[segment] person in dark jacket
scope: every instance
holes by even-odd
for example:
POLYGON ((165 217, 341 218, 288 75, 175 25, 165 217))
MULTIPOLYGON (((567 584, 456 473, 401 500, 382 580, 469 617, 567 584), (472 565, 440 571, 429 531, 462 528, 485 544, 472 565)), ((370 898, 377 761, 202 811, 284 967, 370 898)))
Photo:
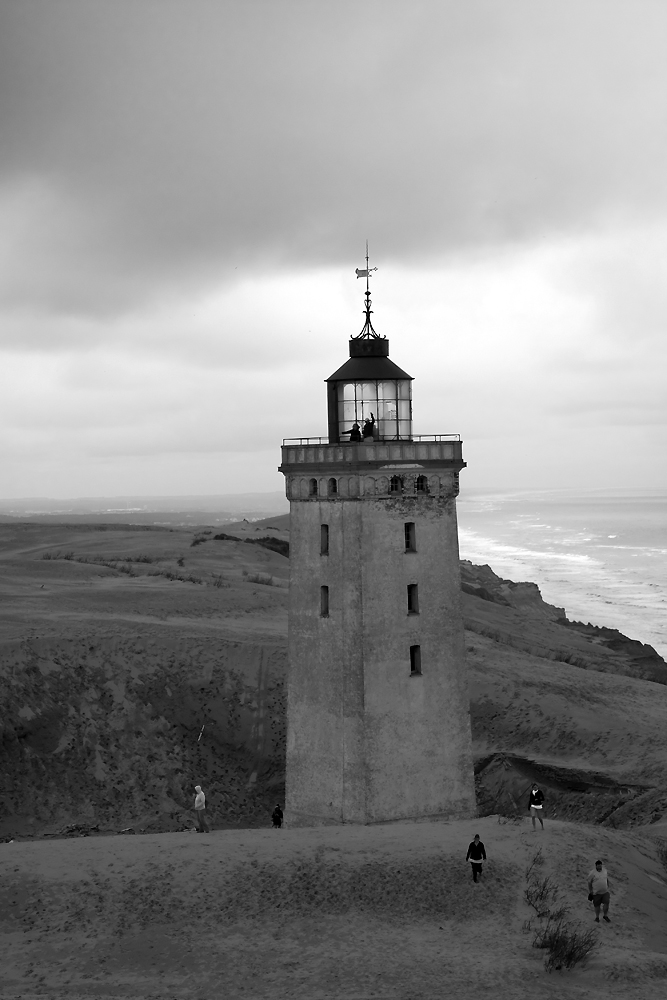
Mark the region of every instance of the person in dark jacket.
POLYGON ((472 869, 473 882, 477 883, 478 879, 482 873, 482 861, 486 861, 486 854, 484 845, 480 839, 479 834, 475 834, 474 839, 469 845, 466 857, 466 861, 470 861, 472 869))
POLYGON ((362 431, 362 434, 364 442, 368 441, 372 442, 374 436, 375 418, 373 413, 371 413, 370 419, 366 417, 362 431))
POLYGON ((283 812, 279 804, 276 804, 271 817, 272 821, 273 828, 281 828, 283 820, 283 812))
POLYGON ((535 818, 539 819, 542 829, 544 829, 543 819, 542 818, 543 812, 544 794, 534 782, 530 794, 529 803, 530 813, 532 820, 533 829, 536 828, 535 818))

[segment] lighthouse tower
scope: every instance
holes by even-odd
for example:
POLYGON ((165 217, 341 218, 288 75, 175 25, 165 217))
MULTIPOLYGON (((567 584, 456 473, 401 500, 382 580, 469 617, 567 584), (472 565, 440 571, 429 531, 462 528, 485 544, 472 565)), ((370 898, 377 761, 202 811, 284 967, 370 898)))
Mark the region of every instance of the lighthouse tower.
POLYGON ((349 359, 327 379, 328 437, 284 441, 281 467, 290 504, 290 567, 286 789, 286 821, 289 826, 376 822, 433 817, 466 817, 475 813, 469 705, 461 608, 456 499, 463 460, 458 434, 412 435, 412 378, 388 358, 388 341, 372 328, 368 259, 357 275, 366 278, 365 322, 360 334, 349 341, 349 359))

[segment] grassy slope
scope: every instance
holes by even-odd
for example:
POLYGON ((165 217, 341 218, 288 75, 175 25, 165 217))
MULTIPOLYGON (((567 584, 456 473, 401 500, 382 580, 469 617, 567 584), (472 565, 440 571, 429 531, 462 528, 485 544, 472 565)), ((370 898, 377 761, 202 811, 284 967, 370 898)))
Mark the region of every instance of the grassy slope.
MULTIPOLYGON (((206 785, 216 826, 264 823, 272 802, 282 797, 287 560, 274 552, 242 542, 207 540, 193 547, 192 531, 13 524, 0 527, 0 684, 2 688, 3 763, 0 835, 56 831, 69 824, 100 824, 101 828, 179 829, 191 823, 188 809, 195 780, 206 785), (73 559, 43 557, 73 553, 73 559)), ((490 571, 467 570, 464 600, 479 804, 483 812, 523 808, 527 786, 535 778, 545 787, 551 815, 623 824, 649 822, 667 811, 666 686, 620 673, 661 669, 657 660, 607 648, 599 637, 588 638, 559 623, 559 611, 543 604, 535 587, 498 581, 490 571)), ((269 533, 286 539, 284 524, 239 524, 226 530, 242 538, 269 533)))
POLYGON ((192 532, 135 529, 87 530, 27 525, 1 528, 0 589, 3 610, 0 628, 0 679, 3 707, 3 812, 0 833, 26 833, 39 829, 56 830, 69 823, 98 823, 113 830, 133 824, 178 829, 187 822, 193 781, 205 782, 217 807, 217 823, 265 820, 269 796, 280 795, 284 752, 284 663, 287 559, 255 544, 211 541, 192 547, 192 532), (44 554, 74 554, 72 560, 42 558, 44 554), (156 571, 203 581, 172 580, 156 571), (105 560, 110 566, 75 559, 105 560), (252 582, 255 576, 274 585, 252 582), (145 557, 152 562, 127 562, 145 557))

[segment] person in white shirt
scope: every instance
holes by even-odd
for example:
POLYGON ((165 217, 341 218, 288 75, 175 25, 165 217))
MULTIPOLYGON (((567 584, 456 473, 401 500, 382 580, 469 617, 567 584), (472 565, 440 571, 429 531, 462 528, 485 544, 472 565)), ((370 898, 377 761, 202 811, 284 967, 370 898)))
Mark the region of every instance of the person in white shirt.
POLYGON ((588 874, 588 880, 589 900, 592 900, 595 911, 595 922, 599 922, 600 907, 602 906, 603 910, 603 921, 611 923, 608 913, 610 900, 609 883, 607 870, 603 866, 601 860, 596 860, 594 869, 588 874))
POLYGON ((198 832, 203 833, 208 833, 209 831, 208 825, 205 814, 205 795, 200 785, 196 785, 195 788, 196 795, 195 796, 194 807, 198 821, 198 832))

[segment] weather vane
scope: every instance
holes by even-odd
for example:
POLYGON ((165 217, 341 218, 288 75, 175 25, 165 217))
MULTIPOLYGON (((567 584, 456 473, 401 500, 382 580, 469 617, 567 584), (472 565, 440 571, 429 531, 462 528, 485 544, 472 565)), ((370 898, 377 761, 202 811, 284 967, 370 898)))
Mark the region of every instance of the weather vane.
POLYGON ((371 338, 381 339, 372 326, 372 322, 370 317, 372 312, 371 305, 369 279, 371 273, 377 270, 377 267, 369 268, 368 240, 366 243, 366 269, 355 268, 357 278, 366 278, 365 306, 364 310, 366 318, 362 330, 356 339, 365 338, 371 338))

